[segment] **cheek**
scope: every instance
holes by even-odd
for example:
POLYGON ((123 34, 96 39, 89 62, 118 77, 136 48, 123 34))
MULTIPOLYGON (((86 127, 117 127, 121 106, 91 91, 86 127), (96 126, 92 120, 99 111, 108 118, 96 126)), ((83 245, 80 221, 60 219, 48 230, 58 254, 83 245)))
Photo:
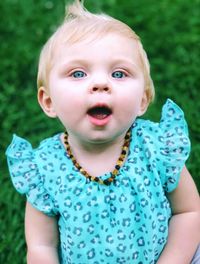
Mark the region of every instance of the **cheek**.
POLYGON ((136 93, 122 94, 119 99, 118 102, 118 113, 121 117, 123 115, 125 118, 133 120, 134 119, 141 113, 141 106, 142 102, 143 94, 141 91, 140 93, 136 93))
POLYGON ((69 119, 67 118, 73 119, 73 117, 76 122, 77 116, 80 116, 81 113, 84 113, 84 108, 85 110, 83 103, 83 99, 81 99, 81 96, 74 96, 73 94, 69 93, 66 95, 65 93, 62 97, 62 94, 54 98, 53 104, 58 116, 59 116, 63 119, 69 119))
POLYGON ((68 88, 66 84, 66 86, 62 85, 56 85, 58 86, 53 86, 53 87, 50 92, 51 97, 54 105, 57 109, 62 108, 66 109, 70 108, 73 104, 74 102, 74 98, 77 98, 74 93, 73 90, 68 88))
POLYGON ((124 88, 120 93, 118 96, 118 100, 122 102, 123 104, 136 105, 140 104, 141 101, 143 97, 144 92, 144 88, 143 86, 139 87, 134 86, 132 87, 124 87, 124 88))

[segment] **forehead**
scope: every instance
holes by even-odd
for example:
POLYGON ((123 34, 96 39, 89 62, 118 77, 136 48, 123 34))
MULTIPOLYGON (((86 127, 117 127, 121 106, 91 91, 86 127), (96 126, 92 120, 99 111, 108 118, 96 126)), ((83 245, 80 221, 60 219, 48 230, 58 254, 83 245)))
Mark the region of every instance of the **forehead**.
POLYGON ((114 33, 110 33, 103 36, 97 36, 95 37, 91 35, 87 38, 74 43, 69 43, 68 41, 64 41, 58 44, 55 51, 54 56, 55 60, 60 62, 64 60, 76 60, 80 59, 84 60, 88 59, 97 60, 120 60, 118 59, 125 60, 129 60, 139 65, 141 64, 141 58, 138 46, 138 40, 120 34, 114 33))

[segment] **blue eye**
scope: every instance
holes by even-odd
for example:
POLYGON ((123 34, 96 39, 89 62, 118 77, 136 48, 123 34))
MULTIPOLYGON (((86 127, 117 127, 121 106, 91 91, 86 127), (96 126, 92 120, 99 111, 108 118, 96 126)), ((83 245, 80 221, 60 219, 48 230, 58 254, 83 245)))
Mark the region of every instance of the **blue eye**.
POLYGON ((86 76, 86 75, 87 74, 82 71, 74 71, 71 75, 72 77, 77 78, 82 78, 86 76))
POLYGON ((112 77, 115 78, 122 78, 126 77, 125 73, 122 71, 116 71, 112 73, 112 77))

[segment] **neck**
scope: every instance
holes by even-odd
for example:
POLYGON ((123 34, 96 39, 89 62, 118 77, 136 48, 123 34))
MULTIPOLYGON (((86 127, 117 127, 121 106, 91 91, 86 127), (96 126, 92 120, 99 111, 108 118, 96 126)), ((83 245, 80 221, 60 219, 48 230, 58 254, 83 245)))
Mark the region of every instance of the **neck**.
POLYGON ((80 142, 72 139, 74 138, 69 136, 68 142, 70 150, 72 154, 81 167, 85 169, 90 175, 94 176, 98 176, 97 177, 106 173, 111 172, 113 171, 119 158, 121 154, 123 145, 124 145, 124 141, 125 133, 124 134, 114 140, 108 142, 98 143, 84 142, 80 142))
POLYGON ((72 137, 69 136, 68 141, 72 151, 76 156, 76 152, 80 152, 86 155, 99 155, 99 154, 112 152, 113 150, 116 151, 117 149, 121 150, 121 148, 123 145, 124 141, 125 133, 122 135, 112 140, 103 142, 96 142, 77 140, 72 137))

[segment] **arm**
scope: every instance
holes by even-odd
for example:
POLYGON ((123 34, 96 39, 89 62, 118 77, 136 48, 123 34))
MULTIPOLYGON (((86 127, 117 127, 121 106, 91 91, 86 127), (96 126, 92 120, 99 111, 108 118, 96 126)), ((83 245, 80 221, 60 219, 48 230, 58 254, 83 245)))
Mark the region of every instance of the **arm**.
POLYGON ((173 192, 168 194, 168 197, 171 204, 173 217, 172 215, 169 225, 169 232, 168 241, 157 263, 158 264, 166 264, 170 263, 177 264, 189 264, 194 254, 198 244, 200 241, 200 202, 199 195, 191 176, 185 166, 182 171, 180 181, 178 187, 173 192))
POLYGON ((35 209, 27 202, 26 208, 25 219, 25 232, 28 251, 27 254, 27 264, 36 264, 40 263, 47 264, 59 264, 58 255, 57 249, 59 241, 58 236, 57 221, 55 217, 50 217, 35 209))

